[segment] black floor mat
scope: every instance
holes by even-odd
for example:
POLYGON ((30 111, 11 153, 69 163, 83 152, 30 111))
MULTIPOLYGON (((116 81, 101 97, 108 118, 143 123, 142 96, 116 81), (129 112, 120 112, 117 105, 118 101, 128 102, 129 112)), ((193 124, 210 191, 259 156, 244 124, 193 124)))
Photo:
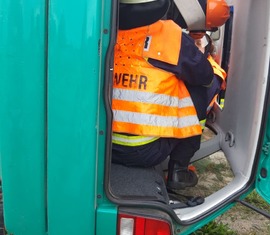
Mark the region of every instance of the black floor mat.
POLYGON ((116 196, 123 199, 137 200, 148 201, 159 201, 167 204, 169 203, 169 199, 165 183, 163 179, 157 171, 153 168, 126 167, 126 166, 116 164, 112 164, 111 169, 110 183, 111 187, 112 193, 116 196))

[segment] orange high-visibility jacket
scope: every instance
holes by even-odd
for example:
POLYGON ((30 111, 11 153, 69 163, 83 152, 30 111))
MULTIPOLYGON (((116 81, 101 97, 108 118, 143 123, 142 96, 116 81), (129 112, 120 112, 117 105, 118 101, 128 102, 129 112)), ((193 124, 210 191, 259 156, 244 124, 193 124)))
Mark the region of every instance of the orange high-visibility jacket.
POLYGON ((114 69, 113 92, 112 108, 113 110, 113 132, 126 133, 143 136, 185 138, 201 134, 202 130, 192 101, 188 91, 182 81, 176 78, 174 74, 160 69, 153 66, 146 60, 149 58, 156 59, 173 65, 177 65, 180 53, 181 37, 182 34, 181 29, 172 21, 169 20, 165 21, 159 21, 151 25, 129 30, 121 30, 118 32, 117 43, 115 47, 114 69))
MULTIPOLYGON (((207 59, 208 59, 208 60, 212 66, 214 74, 218 75, 222 80, 224 83, 227 76, 227 74, 213 58, 210 54, 207 59)), ((208 106, 207 111, 208 113, 211 110, 214 105, 214 104, 217 99, 218 94, 216 94, 208 106)))

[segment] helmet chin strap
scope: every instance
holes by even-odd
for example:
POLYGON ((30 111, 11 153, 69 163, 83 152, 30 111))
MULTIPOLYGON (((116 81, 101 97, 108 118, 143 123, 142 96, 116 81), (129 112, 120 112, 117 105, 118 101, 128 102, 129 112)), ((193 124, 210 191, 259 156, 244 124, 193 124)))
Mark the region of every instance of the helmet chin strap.
POLYGON ((197 0, 173 0, 179 11, 183 17, 188 27, 188 30, 191 31, 195 31, 206 30, 205 28, 206 21, 206 17, 201 6, 197 0))

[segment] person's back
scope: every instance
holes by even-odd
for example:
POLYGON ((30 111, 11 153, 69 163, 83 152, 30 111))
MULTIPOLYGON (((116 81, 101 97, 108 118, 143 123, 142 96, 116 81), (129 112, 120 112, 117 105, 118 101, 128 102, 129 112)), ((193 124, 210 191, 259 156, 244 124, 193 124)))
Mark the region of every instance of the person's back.
POLYGON ((120 28, 115 49, 114 83, 113 96, 113 112, 114 116, 113 123, 113 142, 112 161, 129 166, 140 166, 145 167, 157 165, 170 156, 167 185, 169 189, 182 189, 186 187, 196 185, 197 177, 195 173, 188 170, 189 161, 200 146, 201 129, 198 118, 198 113, 206 114, 206 107, 195 107, 189 92, 185 86, 189 85, 198 88, 203 88, 211 83, 213 76, 213 70, 206 57, 198 49, 191 38, 181 32, 181 28, 171 21, 159 21, 168 8, 168 1, 164 0, 151 1, 144 3, 135 3, 137 0, 122 0, 120 6, 120 28), (152 9, 161 14, 148 14, 152 9), (138 21, 136 26, 135 18, 144 19, 138 21), (140 9, 144 10, 140 18, 140 9), (147 7, 149 11, 145 14, 147 7))
MULTIPOLYGON (((194 106, 184 83, 166 69, 157 69, 155 62, 167 63, 172 66, 177 66, 178 62, 182 35, 180 28, 172 21, 158 21, 150 25, 129 30, 119 31, 118 39, 115 49, 114 84, 114 89, 113 94, 118 99, 113 101, 114 118, 113 131, 145 136, 183 138, 199 135, 201 131, 194 106), (144 115, 143 123, 130 122, 129 124, 120 120, 126 115, 133 116, 129 118, 129 120, 133 118, 139 120, 144 115), (168 37, 168 35, 174 35, 174 37, 168 37)), ((205 78, 200 75, 200 84, 205 85, 211 82, 206 75, 205 78)), ((193 74, 192 78, 196 77, 193 74)))

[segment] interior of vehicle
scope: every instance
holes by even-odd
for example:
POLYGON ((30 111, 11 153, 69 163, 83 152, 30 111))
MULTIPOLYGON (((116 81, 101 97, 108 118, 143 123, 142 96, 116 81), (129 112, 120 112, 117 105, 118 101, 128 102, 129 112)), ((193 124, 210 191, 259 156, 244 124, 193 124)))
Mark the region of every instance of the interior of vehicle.
POLYGON ((206 128, 211 133, 211 137, 201 143, 201 147, 192 158, 192 162, 195 163, 217 152, 222 153, 230 167, 232 174, 232 179, 223 187, 204 198, 204 202, 194 206, 186 206, 176 205, 175 201, 166 190, 165 182, 167 162, 153 168, 129 168, 114 164, 110 164, 108 179, 110 199, 121 205, 141 205, 161 208, 174 213, 181 223, 191 223, 222 207, 228 202, 232 201, 245 191, 254 178, 260 142, 260 134, 263 128, 262 123, 263 113, 265 112, 268 83, 268 67, 270 50, 265 46, 269 40, 269 32, 270 18, 269 13, 270 1, 245 0, 245 1, 231 0, 227 3, 231 6, 231 19, 215 33, 211 35, 216 45, 217 61, 228 72, 226 91, 220 97, 225 100, 224 107, 217 101, 208 117, 206 128))

